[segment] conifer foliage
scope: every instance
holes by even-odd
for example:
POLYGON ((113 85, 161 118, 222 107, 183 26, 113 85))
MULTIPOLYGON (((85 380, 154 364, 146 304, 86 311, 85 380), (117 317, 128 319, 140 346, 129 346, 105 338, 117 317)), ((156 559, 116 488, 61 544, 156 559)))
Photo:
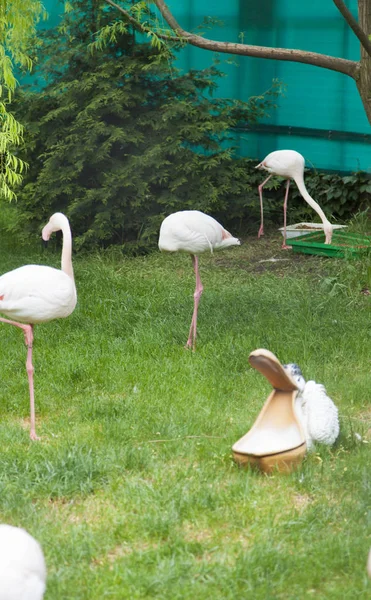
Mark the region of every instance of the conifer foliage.
POLYGON ((177 72, 175 57, 160 46, 152 45, 139 33, 123 28, 98 47, 94 42, 97 32, 113 19, 112 9, 99 0, 76 0, 66 13, 59 27, 46 33, 39 61, 46 87, 27 92, 18 104, 17 111, 28 132, 23 157, 30 165, 18 202, 23 221, 35 227, 55 211, 63 211, 71 218, 77 247, 107 246, 114 243, 122 245, 126 250, 139 251, 155 240, 161 219, 172 211, 193 208, 217 215, 222 211, 233 211, 234 202, 239 202, 249 189, 247 172, 238 161, 232 160, 233 152, 230 139, 230 128, 239 121, 254 122, 273 106, 279 87, 246 103, 212 97, 219 74, 217 67, 185 73, 177 72))

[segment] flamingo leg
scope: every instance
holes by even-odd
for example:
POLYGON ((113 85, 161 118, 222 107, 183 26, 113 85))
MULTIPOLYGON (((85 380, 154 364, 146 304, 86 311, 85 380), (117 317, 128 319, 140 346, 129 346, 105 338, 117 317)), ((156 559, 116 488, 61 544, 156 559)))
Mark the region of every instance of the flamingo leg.
POLYGON ((272 173, 263 183, 258 186, 259 195, 260 199, 261 221, 261 222, 258 234, 258 238, 260 238, 260 236, 264 235, 263 215, 263 200, 262 191, 264 186, 272 176, 272 173))
POLYGON ((203 291, 203 286, 200 277, 198 267, 198 257, 192 254, 192 260, 195 274, 196 278, 196 286, 194 294, 194 309, 188 339, 186 344, 186 348, 192 348, 193 351, 195 351, 196 343, 197 321, 197 317, 199 301, 203 291))
POLYGON ((26 368, 28 377, 30 397, 30 436, 31 440, 39 440, 40 438, 36 435, 35 424, 35 412, 34 391, 34 387, 33 378, 34 368, 32 362, 32 355, 33 333, 33 325, 24 324, 2 318, 0 318, 0 321, 18 327, 23 330, 25 337, 25 343, 28 349, 27 352, 26 368))
POLYGON ((284 203, 284 240, 282 245, 282 249, 287 249, 291 248, 286 244, 286 235, 287 215, 287 206, 288 198, 290 183, 290 179, 287 179, 286 184, 286 189, 284 203))

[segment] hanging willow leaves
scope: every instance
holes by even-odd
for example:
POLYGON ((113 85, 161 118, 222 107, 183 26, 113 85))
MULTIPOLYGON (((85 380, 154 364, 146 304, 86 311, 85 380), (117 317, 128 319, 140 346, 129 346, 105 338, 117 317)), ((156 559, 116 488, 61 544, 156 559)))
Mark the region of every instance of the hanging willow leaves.
POLYGON ((33 63, 32 58, 33 51, 38 42, 36 32, 37 25, 41 18, 46 18, 46 13, 42 3, 37 0, 0 0, 0 152, 0 197, 11 200, 15 197, 14 188, 22 181, 22 173, 26 167, 25 163, 15 155, 17 147, 21 144, 23 136, 23 126, 17 120, 10 111, 10 106, 18 82, 15 73, 16 69, 23 71, 31 71, 33 63))

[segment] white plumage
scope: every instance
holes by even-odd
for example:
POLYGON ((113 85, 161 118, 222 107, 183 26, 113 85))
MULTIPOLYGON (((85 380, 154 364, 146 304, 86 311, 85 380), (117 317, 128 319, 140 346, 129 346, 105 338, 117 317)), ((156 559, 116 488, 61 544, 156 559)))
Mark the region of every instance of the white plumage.
POLYGON ((289 188, 291 179, 295 181, 300 193, 304 199, 317 213, 321 219, 325 235, 325 244, 331 244, 333 227, 326 217, 322 209, 309 194, 304 182, 304 173, 305 159, 301 154, 293 150, 279 150, 271 153, 266 156, 263 161, 256 166, 257 169, 265 170, 270 173, 269 177, 261 184, 258 187, 260 199, 261 215, 261 223, 258 235, 259 238, 264 232, 263 223, 263 206, 262 189, 274 173, 287 179, 284 203, 284 241, 282 247, 287 249, 286 240, 286 229, 287 205, 289 188))
POLYGON ((165 218, 161 225, 158 244, 161 251, 176 252, 178 251, 191 253, 196 279, 196 286, 194 294, 194 308, 189 335, 186 346, 195 349, 197 326, 197 316, 199 300, 203 291, 203 286, 199 274, 197 254, 207 251, 213 252, 214 250, 236 245, 240 245, 240 241, 232 236, 228 231, 224 229, 220 223, 210 216, 196 210, 187 210, 174 213, 165 218))
POLYGON ((45 562, 42 550, 38 542, 28 533, 23 529, 4 524, 0 524, 0 600, 42 600, 46 586, 46 578, 47 574, 45 562))
POLYGON ((76 291, 73 279, 61 270, 46 266, 38 265, 26 265, 7 273, 0 277, 0 297, 4 297, 0 302, 0 312, 11 318, 26 323, 36 324, 69 316, 75 308, 76 302, 76 291))
POLYGON ((322 443, 328 445, 332 445, 336 440, 339 434, 340 429, 339 424, 338 410, 333 401, 329 398, 323 385, 319 384, 312 380, 305 382, 300 369, 296 364, 292 363, 284 366, 296 383, 299 389, 298 395, 296 399, 295 408, 302 425, 305 432, 308 450, 312 449, 314 443, 322 443))
POLYGON ((4 274, 0 278, 0 312, 11 318, 26 323, 35 324, 49 321, 56 318, 67 317, 72 313, 76 305, 77 298, 72 265, 72 242, 70 226, 67 217, 61 213, 55 213, 43 229, 42 236, 44 240, 48 240, 53 232, 62 230, 63 236, 63 243, 61 265, 62 270, 42 265, 26 265, 4 274))
POLYGON ((72 264, 72 238, 68 218, 61 213, 55 213, 43 229, 42 236, 44 240, 48 240, 53 232, 62 230, 63 236, 63 242, 61 262, 61 270, 42 265, 27 265, 6 273, 0 277, 0 311, 12 320, 0 318, 1 322, 9 323, 23 330, 28 351, 26 365, 29 383, 30 397, 31 420, 30 437, 34 440, 38 439, 35 429, 35 416, 32 355, 33 331, 33 325, 54 319, 70 316, 76 305, 77 297, 72 264))
POLYGON ((268 154, 256 168, 261 168, 271 173, 287 178, 292 178, 304 172, 305 160, 301 154, 293 150, 277 150, 268 154))
POLYGON ((159 249, 162 251, 177 252, 175 251, 187 252, 193 254, 198 254, 235 245, 240 245, 240 241, 224 229, 221 224, 212 217, 206 214, 196 210, 186 210, 174 213, 165 218, 161 225, 159 240, 159 249))

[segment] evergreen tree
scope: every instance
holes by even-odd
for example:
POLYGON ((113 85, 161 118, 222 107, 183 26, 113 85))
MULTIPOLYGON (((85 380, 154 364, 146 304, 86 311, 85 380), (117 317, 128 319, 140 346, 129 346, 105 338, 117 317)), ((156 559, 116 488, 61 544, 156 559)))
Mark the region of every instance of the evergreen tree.
POLYGON ((56 210, 66 212, 73 225, 76 245, 88 247, 118 243, 138 250, 156 237, 160 222, 164 215, 176 210, 193 208, 217 215, 226 210, 233 214, 233 202, 243 197, 249 187, 245 170, 239 161, 232 160, 233 152, 230 141, 230 128, 240 120, 251 122, 259 118, 273 103, 279 89, 246 103, 212 98, 219 72, 216 67, 182 74, 174 67, 174 57, 161 47, 153 46, 135 32, 123 28, 97 49, 90 45, 96 38, 94 34, 112 20, 112 9, 100 10, 103 2, 76 0, 73 4, 74 10, 66 13, 60 26, 54 30, 46 32, 43 49, 44 60, 40 57, 41 74, 46 82, 45 89, 27 93, 17 105, 19 117, 29 124, 24 157, 30 166, 18 203, 24 221, 37 226, 56 210))

